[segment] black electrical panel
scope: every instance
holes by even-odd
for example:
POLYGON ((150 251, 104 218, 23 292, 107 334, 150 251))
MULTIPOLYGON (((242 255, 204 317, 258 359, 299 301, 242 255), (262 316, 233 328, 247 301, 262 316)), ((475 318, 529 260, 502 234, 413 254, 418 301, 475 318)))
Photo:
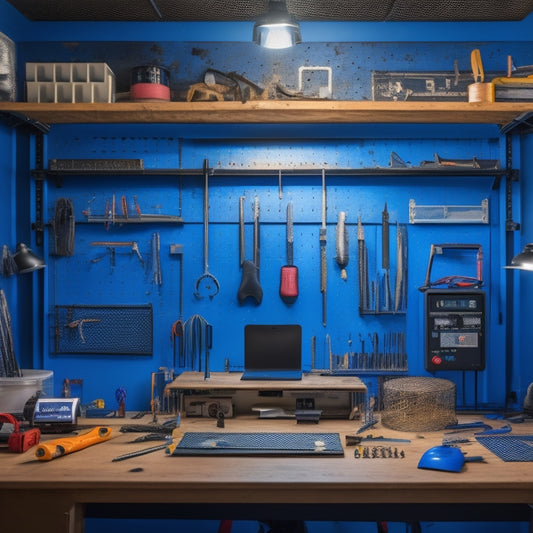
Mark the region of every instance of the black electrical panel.
POLYGON ((429 371, 472 370, 484 370, 485 366, 485 292, 481 290, 447 289, 430 289, 425 292, 425 369, 429 371))

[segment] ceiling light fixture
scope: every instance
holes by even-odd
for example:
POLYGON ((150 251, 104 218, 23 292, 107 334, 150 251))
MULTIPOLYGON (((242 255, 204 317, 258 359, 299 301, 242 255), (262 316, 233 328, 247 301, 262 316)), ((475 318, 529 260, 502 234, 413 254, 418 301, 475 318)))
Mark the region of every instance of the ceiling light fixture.
POLYGON ((505 268, 514 269, 533 271, 533 243, 525 245, 523 250, 519 254, 515 255, 511 261, 511 265, 505 267, 505 268))
POLYGON ((288 13, 285 1, 270 1, 269 12, 258 20, 254 25, 253 34, 253 41, 260 46, 271 49, 284 49, 295 45, 301 43, 301 34, 299 25, 292 16, 288 13))

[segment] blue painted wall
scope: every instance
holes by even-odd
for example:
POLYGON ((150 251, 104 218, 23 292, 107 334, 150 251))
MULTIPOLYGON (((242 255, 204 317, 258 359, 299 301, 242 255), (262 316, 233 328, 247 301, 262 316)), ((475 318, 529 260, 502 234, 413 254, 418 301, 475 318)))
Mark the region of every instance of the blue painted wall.
MULTIPOLYGON (((300 322, 303 326, 305 369, 311 368, 311 337, 317 337, 317 365, 329 365, 324 336, 331 335, 333 352, 340 355, 350 350, 357 351, 373 332, 407 331, 409 368, 414 375, 424 374, 421 307, 422 295, 415 289, 423 283, 431 242, 480 242, 489 258, 498 245, 492 234, 499 231, 498 193, 493 191, 494 178, 406 178, 335 175, 335 169, 387 166, 391 151, 405 152, 414 163, 430 158, 434 152, 461 158, 476 154, 482 158, 498 158, 500 148, 494 139, 420 139, 415 143, 406 139, 367 140, 359 137, 332 141, 326 139, 301 141, 223 139, 185 140, 180 127, 142 126, 110 126, 102 136, 101 126, 55 126, 48 139, 48 157, 143 157, 146 168, 200 169, 206 157, 216 169, 210 183, 209 267, 222 286, 218 296, 199 300, 194 295, 195 281, 203 273, 203 177, 193 174, 181 177, 183 226, 115 225, 106 230, 103 224, 76 226, 76 254, 71 258, 57 258, 50 252, 46 274, 50 296, 46 307, 52 320, 54 305, 89 304, 132 304, 151 303, 154 307, 154 357, 53 355, 55 327, 49 326, 51 353, 45 356, 45 366, 55 368, 57 378, 85 375, 84 394, 109 398, 119 382, 131 391, 131 405, 139 409, 148 404, 148 372, 172 365, 172 349, 169 339, 171 325, 178 317, 179 283, 179 261, 169 254, 169 245, 176 242, 184 246, 184 319, 199 313, 215 327, 210 369, 222 371, 227 357, 233 370, 242 369, 243 328, 246 323, 300 322), (371 278, 378 271, 381 213, 386 201, 395 240, 394 223, 409 224, 408 204, 411 198, 419 205, 480 205, 484 199, 489 199, 491 223, 458 227, 454 225, 408 225, 409 257, 409 291, 407 316, 358 316, 356 220, 361 217, 370 254, 371 278), (241 277, 238 260, 238 196, 246 196, 247 257, 251 257, 252 203, 256 195, 261 205, 261 262, 260 279, 265 295, 261 305, 238 305, 236 296, 241 277), (300 270, 300 297, 291 307, 283 303, 278 295, 280 267, 285 263, 285 213, 288 200, 294 203, 295 235, 295 261, 300 270), (321 202, 321 178, 317 168, 328 166, 328 327, 322 327, 318 236, 321 202), (340 210, 347 212, 350 241, 350 259, 347 282, 342 280, 335 259, 335 224, 340 210), (106 251, 89 246, 94 240, 137 241, 148 266, 144 269, 129 249, 118 250, 114 269, 107 258, 94 263, 106 251), (163 286, 152 285, 150 265, 150 241, 154 230, 160 234, 163 286), (304 165, 312 169, 308 174, 282 176, 282 196, 280 200, 277 168, 290 169, 304 165), (270 176, 231 176, 232 166, 242 170, 271 169, 270 176), (217 169, 230 169, 230 176, 216 176, 217 169)), ((57 188, 54 180, 47 181, 47 220, 52 220, 56 198, 67 196, 73 200, 77 220, 84 221, 83 211, 89 207, 94 214, 103 213, 106 199, 137 196, 143 211, 178 215, 180 179, 175 176, 151 177, 148 181, 138 177, 78 177, 65 177, 57 188)), ((503 359, 493 352, 500 332, 497 324, 491 331, 490 368, 481 375, 481 400, 484 404, 502 405, 501 380, 503 359)), ((487 260, 484 273, 490 295, 492 288, 492 264, 487 260)), ((470 375, 465 393, 467 404, 474 404, 470 375)), ((464 267, 468 275, 475 275, 473 256, 464 267)), ((437 261, 433 279, 440 277, 437 261)), ((452 376, 462 388, 462 379, 452 376)))
MULTIPOLYGON (((150 372, 172 364, 170 326, 178 317, 178 261, 167 252, 171 243, 184 244, 184 318, 199 313, 215 326, 211 370, 221 370, 227 357, 235 370, 242 366, 242 326, 249 322, 301 322, 304 328, 304 366, 310 366, 310 338, 317 337, 317 357, 325 360, 325 334, 331 334, 333 350, 341 354, 372 331, 406 330, 410 374, 423 375, 422 298, 416 288, 424 282, 430 243, 452 241, 481 243, 485 252, 484 277, 489 298, 487 370, 479 374, 479 398, 473 398, 473 376, 468 374, 464 389, 461 374, 444 374, 457 383, 459 404, 503 408, 508 379, 520 402, 533 376, 533 364, 529 357, 531 312, 528 303, 533 295, 533 280, 523 273, 504 274, 504 194, 491 177, 471 179, 350 177, 335 175, 334 169, 387 166, 391 150, 415 165, 437 153, 443 157, 504 159, 503 142, 495 126, 364 125, 282 126, 166 126, 90 126, 54 126, 45 141, 45 158, 140 157, 148 168, 200 169, 206 157, 214 169, 271 169, 271 176, 212 176, 210 186, 210 270, 220 279, 221 292, 212 300, 193 297, 195 279, 202 273, 202 178, 195 173, 181 178, 183 226, 111 226, 80 224, 76 226, 76 256, 62 259, 52 254, 48 233, 42 250, 49 268, 30 276, 0 280, 12 306, 23 365, 54 369, 57 393, 63 378, 84 377, 84 400, 102 397, 112 406, 116 386, 128 388, 128 409, 148 408, 150 372), (408 224, 408 202, 412 197, 419 204, 478 204, 487 197, 490 207, 490 225, 408 225, 409 253, 409 298, 407 316, 361 317, 357 312, 355 220, 359 214, 363 218, 370 248, 378 248, 380 216, 386 200, 392 221, 408 224), (53 310, 55 305, 152 303, 154 311, 154 352, 152 356, 54 354, 53 310), (251 202, 256 194, 261 202, 261 282, 266 294, 261 306, 238 306, 235 295, 241 279, 238 264, 238 197, 246 195, 248 255, 251 241, 251 202), (94 262, 100 253, 89 244, 94 240, 136 240, 149 266, 151 234, 160 232, 163 286, 152 285, 149 267, 142 269, 135 255, 119 251, 113 271, 107 258, 94 262), (285 205, 291 199, 295 206, 295 260, 300 269, 301 296, 293 306, 283 304, 277 294, 280 267, 284 264, 285 205), (328 170, 328 327, 321 326, 318 247, 320 215, 320 178, 316 171, 325 166, 328 170), (334 259, 334 226, 339 210, 347 211, 350 231, 350 260, 347 283, 340 279, 334 259), (514 280, 512 375, 505 375, 506 296, 504 285, 507 274, 514 280), (308 174, 282 177, 283 197, 279 198, 277 169, 312 167, 308 174), (28 336, 28 323, 37 334, 44 316, 43 335, 28 336), (43 299, 31 296, 37 286, 43 299)), ((468 71, 470 49, 481 47, 486 70, 503 70, 510 52, 517 65, 533 64, 533 50, 530 39, 533 16, 521 22, 496 24, 303 24, 304 44, 292 50, 271 54, 250 44, 251 24, 77 24, 29 23, 6 2, 0 0, 0 30, 17 42, 19 90, 23 95, 23 64, 27 61, 105 61, 112 65, 120 92, 127 90, 129 69, 139 63, 154 62, 171 67, 173 90, 179 92, 201 79, 206 68, 238 71, 261 85, 276 73, 289 88, 295 88, 298 65, 320 64, 333 67, 334 99, 370 99, 371 70, 452 70, 456 58, 461 71, 468 71), (204 29, 209 38, 198 38, 204 29)), ((152 178, 68 177, 59 185, 47 179, 45 190, 45 217, 52 220, 56 198, 71 197, 79 221, 88 205, 102 208, 109 195, 137 195, 144 210, 177 214, 180 179, 171 176, 152 178)), ((0 125, 0 208, 10 214, 0 226, 0 239, 13 247, 20 240, 31 242, 33 185, 29 171, 34 162, 33 147, 26 137, 0 125)), ((530 238, 533 222, 528 206, 533 198, 530 136, 515 141, 515 165, 521 172, 514 199, 514 217, 522 226, 513 236, 516 253, 530 238)))
MULTIPOLYGON (((273 169, 272 179, 213 178, 211 195, 212 243, 211 265, 223 282, 220 298, 202 303, 185 297, 185 316, 198 312, 216 325, 212 369, 219 369, 227 356, 236 369, 242 364, 241 345, 223 340, 238 338, 244 322, 291 318, 304 324, 304 355, 309 365, 309 339, 315 335, 318 340, 330 333, 334 350, 344 353, 349 339, 389 326, 389 319, 407 331, 410 373, 422 374, 421 297, 414 289, 423 278, 430 242, 456 239, 456 226, 409 226, 411 249, 409 263, 411 288, 408 317, 371 320, 357 316, 356 294, 345 289, 350 285, 331 275, 329 327, 323 330, 316 307, 317 264, 312 255, 319 219, 319 181, 316 175, 284 178, 285 198, 278 199, 275 169, 305 166, 334 168, 387 166, 391 150, 416 165, 436 152, 443 157, 471 157, 500 158, 504 150, 495 126, 352 126, 348 125, 305 128, 298 126, 192 126, 97 127, 54 126, 46 141, 46 157, 142 157, 147 167, 199 168, 206 157, 214 168, 273 169), (263 258, 261 273, 267 296, 260 309, 236 307, 234 295, 240 279, 239 266, 227 259, 237 254, 236 208, 240 194, 251 200, 256 193, 262 202, 263 246, 272 252, 263 258), (289 198, 297 201, 296 222, 302 233, 296 248, 309 272, 302 271, 301 298, 292 308, 283 307, 276 293, 280 265, 284 264, 283 229, 285 204, 289 198), (231 320, 218 318, 228 306, 236 308, 231 320)), ((23 66, 26 61, 108 61, 117 76, 118 91, 127 91, 131 66, 152 61, 171 67, 173 89, 177 95, 201 78, 206 68, 238 71, 258 83, 266 83, 276 73, 289 88, 295 88, 298 65, 325 64, 333 68, 334 99, 370 99, 370 77, 372 70, 451 70, 455 59, 461 71, 469 71, 469 52, 474 46, 481 47, 486 70, 501 70, 510 52, 518 65, 533 63, 530 43, 525 39, 533 18, 512 24, 308 24, 306 44, 287 51, 267 52, 248 42, 248 24, 113 24, 113 42, 107 42, 110 25, 33 23, 24 20, 7 2, 0 2, 3 17, 0 29, 17 41, 19 93, 23 95, 23 66), (201 29, 207 29, 209 41, 196 41, 201 29), (61 27, 61 42, 49 42, 50 35, 58 35, 61 27), (487 35, 497 35, 499 40, 487 41, 487 35)), ((337 213, 344 209, 352 226, 358 214, 376 231, 384 201, 388 202, 392 220, 406 224, 408 199, 427 204, 456 201, 461 190, 461 203, 477 203, 484 198, 490 199, 491 224, 466 227, 462 238, 482 243, 487 253, 485 264, 491 329, 488 370, 481 375, 480 401, 487 405, 503 406, 505 391, 501 381, 504 294, 502 287, 502 192, 492 188, 492 178, 470 181, 405 179, 400 183, 389 179, 332 177, 328 178, 330 238, 329 242, 330 272, 334 272, 333 231, 337 213)), ((49 246, 43 250, 51 265, 43 277, 44 302, 34 302, 49 317, 55 305, 100 301, 104 290, 110 301, 158 303, 158 311, 154 324, 154 355, 151 359, 135 358, 127 374, 132 391, 132 407, 141 408, 146 400, 143 374, 172 363, 167 331, 176 315, 174 303, 177 287, 165 279, 164 290, 149 286, 146 273, 131 270, 131 256, 120 274, 99 272, 87 244, 99 236, 96 227, 79 225, 76 258, 60 259, 50 256, 49 246), (98 291, 87 289, 87 279, 101 287, 98 291), (129 288, 127 293, 120 292, 121 283, 129 288)), ((54 366, 58 383, 78 366, 88 375, 87 396, 109 396, 113 383, 123 375, 124 358, 98 358, 85 361, 86 357, 55 356, 50 349, 50 323, 45 322, 41 353, 39 343, 21 357, 37 366, 54 366), (101 367, 109 366, 107 392, 99 394, 101 367), (99 385, 90 386, 93 363, 99 385)), ((182 179, 185 227, 161 229, 164 247, 173 241, 185 244, 185 287, 192 285, 201 266, 201 178, 193 176, 182 179)), ((110 193, 105 179, 67 181, 60 190, 46 183, 46 213, 50 221, 55 200, 64 195, 73 196, 78 218, 93 196, 101 205, 110 193)), ((157 192, 138 181, 113 180, 114 194, 140 194, 148 205, 176 210, 176 180, 166 177, 157 179, 157 192)), ((119 238, 138 240, 146 256, 152 228, 112 228, 119 238)), ((32 194, 17 217, 27 217, 14 241, 28 237, 32 194)), ((167 255, 162 258, 170 280, 176 280, 177 261, 167 255)), ((525 385, 515 378, 514 388, 523 396, 525 385)), ((16 181, 32 193, 23 176, 16 181)), ((42 283, 37 273, 31 283, 42 283)))
MULTIPOLYGON (((406 331, 409 372, 414 375, 424 374, 421 294, 415 289, 423 283, 431 243, 457 240, 457 225, 409 225, 409 296, 407 316, 360 317, 357 311, 356 242, 355 223, 359 215, 365 225, 371 256, 372 277, 377 269, 381 212, 386 201, 393 223, 407 224, 409 199, 420 205, 480 205, 485 198, 490 202, 490 223, 459 228, 461 242, 480 242, 486 252, 485 276, 489 298, 489 316, 501 315, 501 292, 491 281, 500 268, 501 197, 491 176, 479 179, 362 177, 335 176, 334 169, 387 167, 393 151, 414 166, 438 153, 441 157, 499 159, 502 150, 495 126, 444 127, 368 126, 247 126, 115 125, 110 127, 54 125, 47 138, 45 158, 140 157, 147 168, 200 169, 205 158, 215 170, 270 170, 270 177, 236 176, 212 177, 210 190, 210 267, 223 286, 216 299, 194 299, 194 283, 202 272, 202 178, 194 174, 181 178, 184 227, 115 226, 108 231, 93 225, 77 225, 75 257, 57 258, 45 247, 48 263, 44 314, 52 320, 45 325, 43 365, 55 369, 57 389, 65 378, 84 376, 84 402, 99 396, 113 403, 113 390, 121 384, 129 390, 128 407, 141 409, 149 404, 149 372, 173 365, 169 329, 178 316, 178 261, 167 253, 171 243, 184 244, 184 318, 199 314, 214 325, 214 343, 211 355, 211 370, 222 370, 227 357, 233 370, 242 368, 243 328, 246 323, 297 322, 303 324, 305 369, 311 367, 311 337, 317 338, 317 365, 327 366, 326 333, 331 337, 333 352, 341 356, 348 350, 359 351, 375 331, 381 339, 387 332, 406 331), (155 307, 153 357, 97 356, 54 354, 56 329, 53 320, 55 305, 151 304, 155 307), (266 296, 261 306, 237 305, 236 295, 241 276, 238 264, 238 197, 247 196, 246 219, 251 232, 251 203, 257 194, 261 204, 262 239, 261 281, 266 296), (149 271, 143 271, 134 255, 121 253, 112 272, 105 260, 94 264, 97 253, 89 244, 95 240, 138 241, 143 255, 148 257, 152 232, 161 233, 163 287, 153 287, 149 271), (300 297, 293 306, 284 305, 278 296, 279 270, 285 261, 285 208, 289 198, 295 202, 296 258, 301 270, 300 297), (319 280, 320 168, 328 168, 329 287, 327 328, 321 325, 319 280), (347 212, 351 238, 351 260, 348 282, 341 281, 334 259, 335 223, 340 210, 347 212), (311 168, 308 175, 282 177, 284 196, 279 198, 277 169, 311 168)), ((294 88, 297 66, 314 62, 334 68, 334 98, 371 98, 370 77, 375 66, 395 70, 429 70, 437 64, 446 71, 457 57, 466 70, 471 43, 459 43, 445 49, 437 43, 398 44, 392 53, 384 43, 308 44, 273 58, 251 43, 68 43, 22 43, 18 47, 19 71, 26 61, 107 61, 116 74, 118 91, 128 90, 130 68, 140 61, 174 65, 172 90, 178 93, 200 79, 206 69, 236 70, 263 84, 274 72, 294 88)), ((150 179, 99 177, 64 178, 59 189, 50 179, 45 192, 47 221, 53 219, 55 200, 66 195, 74 201, 77 220, 83 221, 83 209, 103 212, 106 199, 137 196, 145 211, 178 214, 179 178, 171 176, 150 179)), ((503 406, 505 401, 504 369, 502 325, 491 320, 488 370, 480 375, 478 397, 474 397, 473 376, 451 373, 463 405, 503 406)), ((503 62, 506 57, 497 43, 485 47, 503 62)), ((517 42, 514 50, 530 61, 528 46, 517 42)))

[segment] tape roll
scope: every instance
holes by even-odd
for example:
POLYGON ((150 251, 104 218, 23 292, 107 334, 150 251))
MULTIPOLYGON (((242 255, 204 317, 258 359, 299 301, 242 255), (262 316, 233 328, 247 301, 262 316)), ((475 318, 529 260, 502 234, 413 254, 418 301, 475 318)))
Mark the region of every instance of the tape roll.
POLYGON ((170 74, 167 68, 154 65, 135 66, 131 72, 131 78, 130 97, 132 100, 143 99, 170 100, 170 74))
POLYGON ((146 83, 138 83, 131 86, 130 93, 130 99, 135 100, 155 99, 159 100, 163 100, 170 101, 170 91, 169 87, 162 85, 158 84, 146 83))
POLYGON ((483 103, 491 102, 495 102, 495 91, 493 83, 473 83, 468 86, 468 100, 470 103, 479 102, 483 103))

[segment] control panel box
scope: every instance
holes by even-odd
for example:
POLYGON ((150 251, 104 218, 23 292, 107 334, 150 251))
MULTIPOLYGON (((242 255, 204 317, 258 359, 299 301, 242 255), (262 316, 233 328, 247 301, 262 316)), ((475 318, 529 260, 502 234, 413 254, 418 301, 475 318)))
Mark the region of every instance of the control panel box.
POLYGON ((485 366, 485 292, 481 290, 449 289, 432 289, 425 292, 424 310, 425 330, 425 369, 432 372, 437 371, 484 370, 485 366))

